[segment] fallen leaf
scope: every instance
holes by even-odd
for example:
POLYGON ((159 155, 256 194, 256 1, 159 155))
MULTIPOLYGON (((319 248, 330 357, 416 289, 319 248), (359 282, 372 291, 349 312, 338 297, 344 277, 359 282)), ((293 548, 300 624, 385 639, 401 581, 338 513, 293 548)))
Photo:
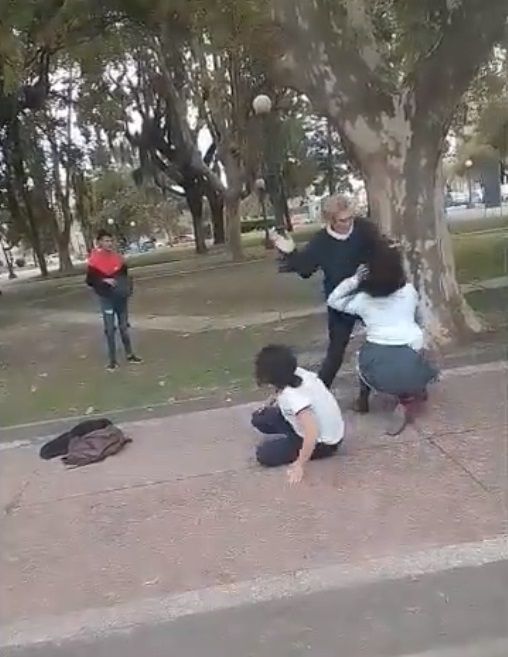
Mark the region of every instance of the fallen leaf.
POLYGON ((144 584, 146 586, 150 586, 158 583, 159 582, 159 578, 157 577, 151 580, 145 581, 144 584))

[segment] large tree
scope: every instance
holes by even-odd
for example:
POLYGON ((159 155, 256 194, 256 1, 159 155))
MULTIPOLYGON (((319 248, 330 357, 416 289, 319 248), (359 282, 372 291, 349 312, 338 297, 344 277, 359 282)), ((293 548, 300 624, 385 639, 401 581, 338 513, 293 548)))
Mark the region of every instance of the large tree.
POLYGON ((274 0, 260 3, 262 12, 271 17, 256 33, 258 44, 264 38, 263 51, 270 54, 273 70, 280 81, 308 95, 317 111, 327 116, 340 133, 344 147, 365 178, 371 211, 383 230, 400 239, 422 300, 422 309, 427 326, 436 339, 445 340, 460 332, 480 329, 480 324, 464 300, 456 280, 451 245, 445 223, 441 160, 447 134, 457 107, 480 67, 489 57, 494 46, 505 34, 508 5, 504 0, 452 0, 274 0))

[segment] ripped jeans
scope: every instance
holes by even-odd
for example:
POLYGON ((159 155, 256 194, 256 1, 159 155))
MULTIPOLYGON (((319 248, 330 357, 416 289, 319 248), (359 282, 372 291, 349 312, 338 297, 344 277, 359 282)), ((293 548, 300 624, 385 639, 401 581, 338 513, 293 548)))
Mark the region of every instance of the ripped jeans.
POLYGON ((128 306, 128 298, 110 298, 100 297, 100 304, 103 320, 107 344, 108 354, 110 364, 116 364, 116 339, 115 334, 117 325, 127 358, 133 354, 129 331, 128 306))

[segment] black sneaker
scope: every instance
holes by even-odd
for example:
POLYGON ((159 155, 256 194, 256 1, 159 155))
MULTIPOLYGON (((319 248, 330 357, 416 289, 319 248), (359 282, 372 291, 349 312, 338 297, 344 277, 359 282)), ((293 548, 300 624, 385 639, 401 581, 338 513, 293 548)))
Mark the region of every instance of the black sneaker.
POLYGON ((118 365, 116 362, 112 362, 114 363, 110 363, 106 368, 106 371, 109 372, 113 372, 117 370, 119 366, 118 365))
POLYGON ((143 360, 135 355, 131 355, 127 357, 127 359, 128 363, 133 364, 139 364, 143 363, 143 360))

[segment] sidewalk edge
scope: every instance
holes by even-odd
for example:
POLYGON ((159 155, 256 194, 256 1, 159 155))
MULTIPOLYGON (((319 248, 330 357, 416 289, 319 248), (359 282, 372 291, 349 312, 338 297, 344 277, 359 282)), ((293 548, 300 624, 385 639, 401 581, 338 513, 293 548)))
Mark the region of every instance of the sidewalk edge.
POLYGON ((354 565, 339 564, 263 578, 153 598, 146 598, 110 607, 81 610, 62 615, 41 617, 8 625, 0 626, 0 649, 31 646, 37 644, 75 639, 91 639, 119 632, 127 632, 140 625, 154 625, 175 620, 187 616, 229 609, 247 605, 285 599, 290 597, 371 584, 381 581, 421 576, 459 568, 478 567, 508 559, 508 535, 502 535, 479 542, 452 545, 376 560, 354 565))

